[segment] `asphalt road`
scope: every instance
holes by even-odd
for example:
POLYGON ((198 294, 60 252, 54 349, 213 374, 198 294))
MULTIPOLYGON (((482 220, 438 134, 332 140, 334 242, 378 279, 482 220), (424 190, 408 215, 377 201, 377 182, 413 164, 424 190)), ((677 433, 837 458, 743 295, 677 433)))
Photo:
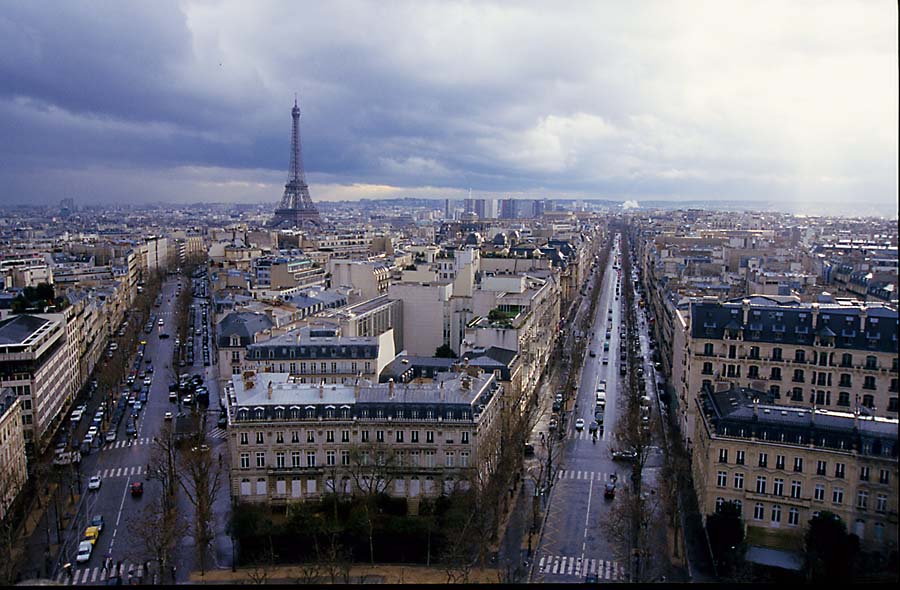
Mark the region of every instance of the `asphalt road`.
MULTIPOLYGON (((184 288, 191 288, 189 280, 182 278, 170 278, 162 285, 162 307, 152 309, 156 316, 164 320, 164 327, 155 326, 151 335, 144 334, 141 326, 130 326, 129 329, 140 329, 142 338, 147 342, 144 358, 150 357, 154 367, 148 400, 136 421, 137 437, 126 437, 126 419, 119 425, 116 441, 111 442, 83 457, 80 468, 83 493, 74 522, 65 535, 63 552, 53 576, 59 582, 70 584, 104 584, 114 573, 118 564, 123 583, 127 584, 129 570, 135 578, 144 574, 143 583, 155 580, 170 583, 174 572, 177 580, 185 579, 193 566, 195 551, 185 549, 192 547, 192 539, 187 536, 176 550, 176 571, 159 572, 158 564, 145 562, 149 557, 137 538, 141 532, 136 524, 144 507, 163 493, 159 481, 148 479, 146 472, 150 460, 152 439, 159 433, 166 412, 178 413, 180 404, 168 401, 168 386, 173 376, 167 366, 172 362, 175 333, 174 316, 176 283, 180 281, 184 288), (90 519, 96 515, 102 515, 105 521, 103 530, 93 549, 90 560, 83 564, 76 564, 77 546, 90 519), (87 492, 87 482, 92 475, 100 475, 102 482, 99 490, 87 492), (131 496, 130 489, 132 482, 143 482, 143 496, 131 496), (113 570, 107 570, 105 566, 108 557, 114 565, 113 570), (71 575, 61 565, 66 563, 73 565, 71 575), (171 337, 166 339, 159 338, 160 333, 169 333, 171 337)), ((204 382, 210 390, 208 433, 213 454, 222 451, 225 433, 216 427, 219 394, 215 378, 210 379, 214 367, 203 367, 201 337, 209 337, 209 329, 202 329, 202 335, 191 335, 195 340, 195 362, 193 366, 178 368, 178 372, 198 373, 204 375, 204 382)), ((193 511, 183 492, 179 492, 177 499, 180 512, 190 522, 193 511)), ((220 563, 220 558, 230 561, 230 551, 224 556, 217 550, 214 563, 220 563)), ((224 517, 218 515, 216 531, 224 531, 224 517)), ((196 307, 197 327, 202 327, 199 303, 196 307)), ((215 504, 217 509, 229 507, 226 500, 215 504)), ((211 359, 216 352, 211 348, 211 359)), ((226 482, 224 494, 228 494, 226 482)))

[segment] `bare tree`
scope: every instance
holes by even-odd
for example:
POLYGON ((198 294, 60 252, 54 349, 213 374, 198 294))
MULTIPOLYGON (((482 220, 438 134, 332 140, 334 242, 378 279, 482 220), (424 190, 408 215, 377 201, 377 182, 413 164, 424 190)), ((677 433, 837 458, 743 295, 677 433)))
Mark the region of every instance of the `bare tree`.
POLYGON ((152 441, 150 453, 150 463, 148 467, 148 478, 160 481, 164 489, 163 498, 167 509, 174 501, 174 497, 178 484, 178 465, 172 421, 165 421, 162 426, 159 433, 152 441))
POLYGON ((382 442, 359 444, 351 448, 347 473, 354 485, 354 495, 363 499, 363 504, 368 531, 369 552, 370 562, 374 563, 374 513, 376 509, 376 501, 379 495, 385 493, 393 482, 397 472, 397 455, 392 447, 382 442))
POLYGON ((138 541, 138 546, 142 557, 154 560, 159 564, 160 572, 169 571, 167 566, 173 561, 173 555, 177 542, 187 533, 187 525, 180 516, 176 504, 167 505, 164 495, 148 502, 139 514, 128 521, 132 537, 138 541))
MULTIPOLYGON (((178 481, 195 510, 194 529, 201 573, 205 573, 208 548, 215 537, 212 529, 213 513, 213 505, 221 484, 221 472, 217 467, 217 462, 204 443, 200 442, 197 446, 181 454, 180 468, 178 472, 178 481)), ((203 436, 205 430, 201 427, 199 437, 203 436)))

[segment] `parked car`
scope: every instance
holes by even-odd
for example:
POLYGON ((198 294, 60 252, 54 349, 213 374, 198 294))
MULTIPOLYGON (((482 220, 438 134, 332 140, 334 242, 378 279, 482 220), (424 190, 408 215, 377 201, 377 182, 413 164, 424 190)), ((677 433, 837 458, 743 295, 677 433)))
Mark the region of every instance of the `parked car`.
POLYGON ((627 450, 612 450, 612 456, 613 460, 630 461, 635 461, 637 458, 637 454, 635 451, 627 450))
POLYGON ((130 492, 132 496, 141 496, 143 493, 143 482, 133 482, 131 485, 130 492))
POLYGON ((104 527, 104 520, 102 515, 95 515, 90 522, 91 527, 96 527, 101 533, 104 527))
POLYGON ((583 431, 585 422, 583 418, 578 418, 575 423, 575 429, 579 431, 583 431))

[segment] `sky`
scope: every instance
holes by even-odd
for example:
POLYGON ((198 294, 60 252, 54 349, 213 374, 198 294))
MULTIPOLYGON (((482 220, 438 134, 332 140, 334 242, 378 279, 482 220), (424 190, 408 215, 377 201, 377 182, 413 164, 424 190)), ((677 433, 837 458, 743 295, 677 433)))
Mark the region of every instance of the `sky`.
POLYGON ((299 95, 303 158, 313 200, 404 197, 505 197, 750 200, 854 206, 862 203, 896 212, 898 139, 898 10, 895 1, 745 1, 432 2, 102 1, 27 1, 4 1, 0 17, 0 202, 53 204, 70 196, 79 204, 137 202, 278 202, 286 181, 290 154, 291 106, 299 95))

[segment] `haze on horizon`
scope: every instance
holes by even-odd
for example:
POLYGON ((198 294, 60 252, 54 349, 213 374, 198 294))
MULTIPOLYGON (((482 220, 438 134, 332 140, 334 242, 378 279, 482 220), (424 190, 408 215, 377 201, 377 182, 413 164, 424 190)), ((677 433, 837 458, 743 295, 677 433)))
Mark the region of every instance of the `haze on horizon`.
POLYGON ((448 198, 511 196, 561 198, 756 200, 799 206, 805 203, 897 211, 898 104, 897 5, 889 2, 613 2, 549 3, 373 2, 9 2, 0 15, 0 202, 53 204, 68 196, 80 203, 161 201, 276 202, 281 196, 289 158, 291 108, 295 91, 300 95, 303 156, 313 200, 404 197, 448 198))

